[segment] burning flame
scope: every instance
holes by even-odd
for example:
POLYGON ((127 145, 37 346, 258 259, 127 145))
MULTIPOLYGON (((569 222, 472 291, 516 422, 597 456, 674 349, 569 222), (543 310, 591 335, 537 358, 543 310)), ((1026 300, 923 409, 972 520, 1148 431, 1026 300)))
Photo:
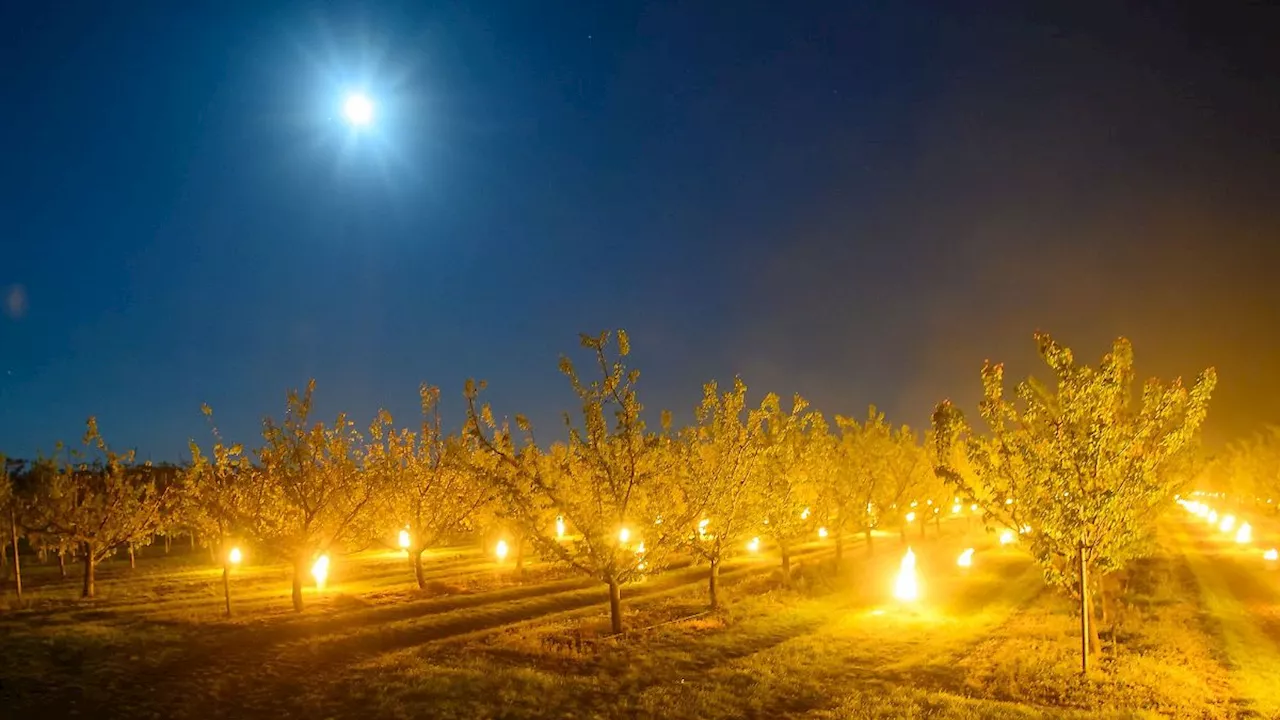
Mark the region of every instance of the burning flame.
POLYGON ((1235 542, 1239 544, 1246 544, 1250 543, 1252 538, 1251 531, 1251 527, 1249 523, 1243 522, 1237 530, 1235 536, 1235 542))
POLYGON ((316 583, 317 591, 323 591, 327 580, 329 570, 330 560, 327 554, 322 554, 315 561, 311 569, 311 573, 316 583))
POLYGON ((893 594, 896 599, 906 602, 911 602, 917 600, 919 596, 919 590, 916 572, 916 558, 913 551, 909 548, 903 558, 895 581, 893 594))

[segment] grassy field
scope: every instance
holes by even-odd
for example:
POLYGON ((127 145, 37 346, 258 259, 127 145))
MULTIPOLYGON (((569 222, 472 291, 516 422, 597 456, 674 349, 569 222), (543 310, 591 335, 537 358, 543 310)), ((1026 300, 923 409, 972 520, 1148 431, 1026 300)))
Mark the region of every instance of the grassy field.
POLYGON ((0 613, 0 713, 13 718, 107 717, 150 718, 254 717, 477 718, 651 717, 690 718, 1269 717, 1266 662, 1250 664, 1240 653, 1272 628, 1242 630, 1215 615, 1228 589, 1215 590, 1206 579, 1210 567, 1186 528, 1174 527, 1163 540, 1161 553, 1136 565, 1112 620, 1103 628, 1104 654, 1091 678, 1078 675, 1076 624, 1068 602, 1044 590, 1037 570, 1023 552, 955 522, 939 536, 910 542, 920 559, 923 599, 908 607, 888 597, 903 547, 897 537, 878 537, 873 555, 854 542, 837 569, 828 542, 802 548, 792 589, 783 589, 774 556, 742 557, 723 568, 724 610, 705 613, 705 568, 679 566, 624 589, 628 634, 609 638, 604 587, 535 562, 521 574, 468 547, 428 552, 429 589, 418 591, 404 556, 390 551, 335 559, 330 585, 322 594, 309 589, 305 613, 290 611, 286 569, 272 566, 238 568, 233 579, 235 619, 222 619, 220 573, 202 555, 145 556, 134 571, 118 560, 102 566, 98 600, 77 601, 75 579, 61 581, 55 566, 30 568, 30 608, 0 613), (956 568, 955 557, 965 546, 977 546, 974 568, 956 568))

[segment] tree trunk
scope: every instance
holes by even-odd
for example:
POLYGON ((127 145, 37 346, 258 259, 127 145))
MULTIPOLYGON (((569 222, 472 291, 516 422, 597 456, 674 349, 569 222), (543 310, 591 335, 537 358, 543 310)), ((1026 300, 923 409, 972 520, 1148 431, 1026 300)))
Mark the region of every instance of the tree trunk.
POLYGON ((95 571, 94 550, 91 543, 85 542, 83 548, 84 553, 83 566, 83 575, 82 598, 93 598, 95 591, 95 571))
POLYGON ((720 561, 718 557, 711 559, 709 577, 709 606, 712 611, 719 609, 719 600, 718 596, 719 582, 720 561))
POLYGON ((131 569, 136 569, 136 562, 134 545, 131 542, 129 545, 129 551, 130 565, 131 569))
POLYGON ((926 531, 928 519, 927 517, 921 517, 920 528, 920 538, 922 539, 926 537, 926 531))
POLYGON ((524 577, 524 548, 525 544, 523 535, 519 535, 514 539, 515 547, 515 568, 519 577, 524 577))
POLYGON ((229 580, 229 572, 230 570, 228 561, 224 560, 222 572, 222 582, 224 591, 225 609, 225 614, 228 619, 232 615, 229 580))
POLYGON ((608 584, 609 588, 611 626, 613 634, 621 634, 623 630, 622 612, 620 586, 616 580, 610 580, 608 584))
POLYGON ((194 531, 189 534, 190 545, 190 549, 193 553, 196 549, 196 534, 194 531))
POLYGON ((907 543, 907 524, 903 523, 900 527, 900 539, 903 545, 907 543))
POLYGON ((788 546, 785 542, 780 542, 779 547, 781 555, 783 579, 784 586, 790 588, 791 586, 791 559, 788 546))
POLYGON ((941 531, 941 526, 940 526, 942 514, 937 512, 934 516, 935 524, 935 529, 940 537, 941 531))
POLYGON ((301 612, 303 609, 303 596, 302 589, 303 575, 305 571, 305 560, 295 560, 292 581, 292 602, 295 612, 301 612))
POLYGON ((835 540, 835 560, 837 565, 842 561, 843 553, 843 533, 837 532, 835 540))
POLYGON ((11 504, 10 509, 10 520, 13 549, 13 561, 15 574, 16 590, 17 598, 20 604, 22 600, 22 582, 19 552, 15 510, 11 504))
POLYGON ((869 525, 864 531, 866 550, 867 555, 873 555, 873 539, 872 530, 869 525))
POLYGON ((426 584, 422 562, 421 554, 424 550, 421 548, 415 548, 410 551, 413 557, 412 562, 415 577, 419 590, 425 590, 426 584))
POLYGON ((1088 675, 1090 664, 1091 636, 1090 617, 1091 611, 1088 587, 1087 562, 1082 545, 1079 549, 1079 574, 1081 601, 1081 662, 1082 674, 1088 675))
POLYGON ((65 558, 65 551, 60 547, 57 554, 61 579, 67 579, 67 572, 65 558))
POLYGON ((167 556, 170 553, 172 541, 171 536, 166 534, 164 537, 164 552, 167 556))

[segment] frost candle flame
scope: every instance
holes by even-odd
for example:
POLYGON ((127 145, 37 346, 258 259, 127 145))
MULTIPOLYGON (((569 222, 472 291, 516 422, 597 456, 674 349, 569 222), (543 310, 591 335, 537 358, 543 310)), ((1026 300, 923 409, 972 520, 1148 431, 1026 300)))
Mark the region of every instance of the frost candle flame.
POLYGON ((1235 536, 1235 542, 1239 544, 1247 544, 1251 542, 1251 527, 1249 523, 1245 522, 1238 527, 1235 536))
POLYGON ((317 591, 323 591, 326 583, 329 569, 330 560, 327 554, 323 554, 316 559, 312 567, 311 573, 316 583, 317 591))
POLYGON ((916 558, 913 551, 909 548, 903 558, 894 585, 894 597, 900 601, 912 602, 918 599, 919 593, 918 581, 916 571, 916 558))

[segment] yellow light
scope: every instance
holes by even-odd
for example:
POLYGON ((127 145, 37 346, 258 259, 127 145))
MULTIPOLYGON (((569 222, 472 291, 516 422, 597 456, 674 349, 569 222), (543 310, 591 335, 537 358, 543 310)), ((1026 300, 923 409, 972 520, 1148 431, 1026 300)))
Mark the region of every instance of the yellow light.
POLYGON ((974 553, 974 548, 966 548, 959 556, 957 560, 957 565, 961 567, 971 567, 974 553))
POLYGON ((1005 530, 1000 533, 999 541, 1001 545, 1007 545, 1012 544, 1015 540, 1015 535, 1012 530, 1005 530))
POLYGON ((1218 520, 1218 516, 1216 512, 1211 509, 1205 517, 1210 524, 1216 524, 1218 520))
POLYGON ((620 543, 627 543, 630 537, 630 533, 628 528, 623 527, 620 530, 618 535, 620 543))
POLYGON ((1020 530, 1020 534, 1029 534, 1032 530, 1031 526, 1027 525, 1023 525, 1020 530))
POLYGON ((635 550, 636 554, 643 554, 646 550, 645 545, 643 541, 641 541, 635 550))
POLYGON ((914 508, 918 505, 917 501, 914 501, 914 500, 910 503, 910 507, 914 508))
POLYGON ((818 535, 820 538, 824 538, 828 537, 828 530, 824 527, 820 527, 818 530, 818 535))
POLYGON ((1278 553, 1277 549, 1273 548, 1268 550, 1264 554, 1264 559, 1270 561, 1275 561, 1280 557, 1280 553, 1278 553))
POLYGON ((975 513, 979 511, 979 506, 975 503, 974 503, 970 505, 970 510, 975 513))
POLYGON ((916 512, 908 512, 906 516, 906 521, 909 523, 914 521, 916 517, 916 512))
POLYGON ((1234 516, 1229 514, 1222 517, 1218 526, 1220 531, 1224 532, 1230 532, 1234 526, 1236 520, 1234 516))
POLYGON ((953 505, 951 510, 952 514, 959 514, 962 510, 962 505, 958 504, 953 505))
POLYGON ((228 561, 232 564, 239 564, 242 560, 242 551, 237 547, 232 547, 228 554, 228 561))
POLYGON ((802 520, 807 519, 810 515, 810 508, 807 507, 802 510, 801 517, 802 520))
POLYGON ((698 522, 697 530, 700 538, 706 535, 706 529, 709 524, 709 519, 705 518, 698 522))
POLYGON ((314 563, 311 569, 311 573, 315 581, 316 585, 318 591, 323 591, 325 586, 329 570, 330 560, 327 554, 322 554, 314 563))
POLYGON ((494 552, 496 557, 499 562, 504 562, 509 552, 509 548, 507 542, 504 540, 499 540, 495 546, 494 552))
POLYGON ((760 539, 757 537, 753 537, 746 545, 748 551, 752 553, 758 553, 760 546, 760 539))
POLYGON ((1006 505, 1010 505, 1014 502, 1013 498, 1006 498, 1005 503, 1006 505))
POLYGON ((555 522, 555 528, 557 539, 563 539, 566 529, 565 521, 562 516, 558 516, 555 522))
POLYGON ((1247 544, 1251 542, 1251 527, 1249 523, 1245 522, 1240 525, 1235 534, 1235 542, 1239 544, 1247 544))
POLYGON ((916 572, 916 559, 913 552, 909 547, 901 562, 900 569, 895 579, 893 595, 896 599, 906 602, 911 602, 917 600, 919 596, 919 590, 916 572))
POLYGON ((400 548, 407 550, 410 548, 411 542, 410 532, 406 529, 399 531, 398 542, 400 548))

